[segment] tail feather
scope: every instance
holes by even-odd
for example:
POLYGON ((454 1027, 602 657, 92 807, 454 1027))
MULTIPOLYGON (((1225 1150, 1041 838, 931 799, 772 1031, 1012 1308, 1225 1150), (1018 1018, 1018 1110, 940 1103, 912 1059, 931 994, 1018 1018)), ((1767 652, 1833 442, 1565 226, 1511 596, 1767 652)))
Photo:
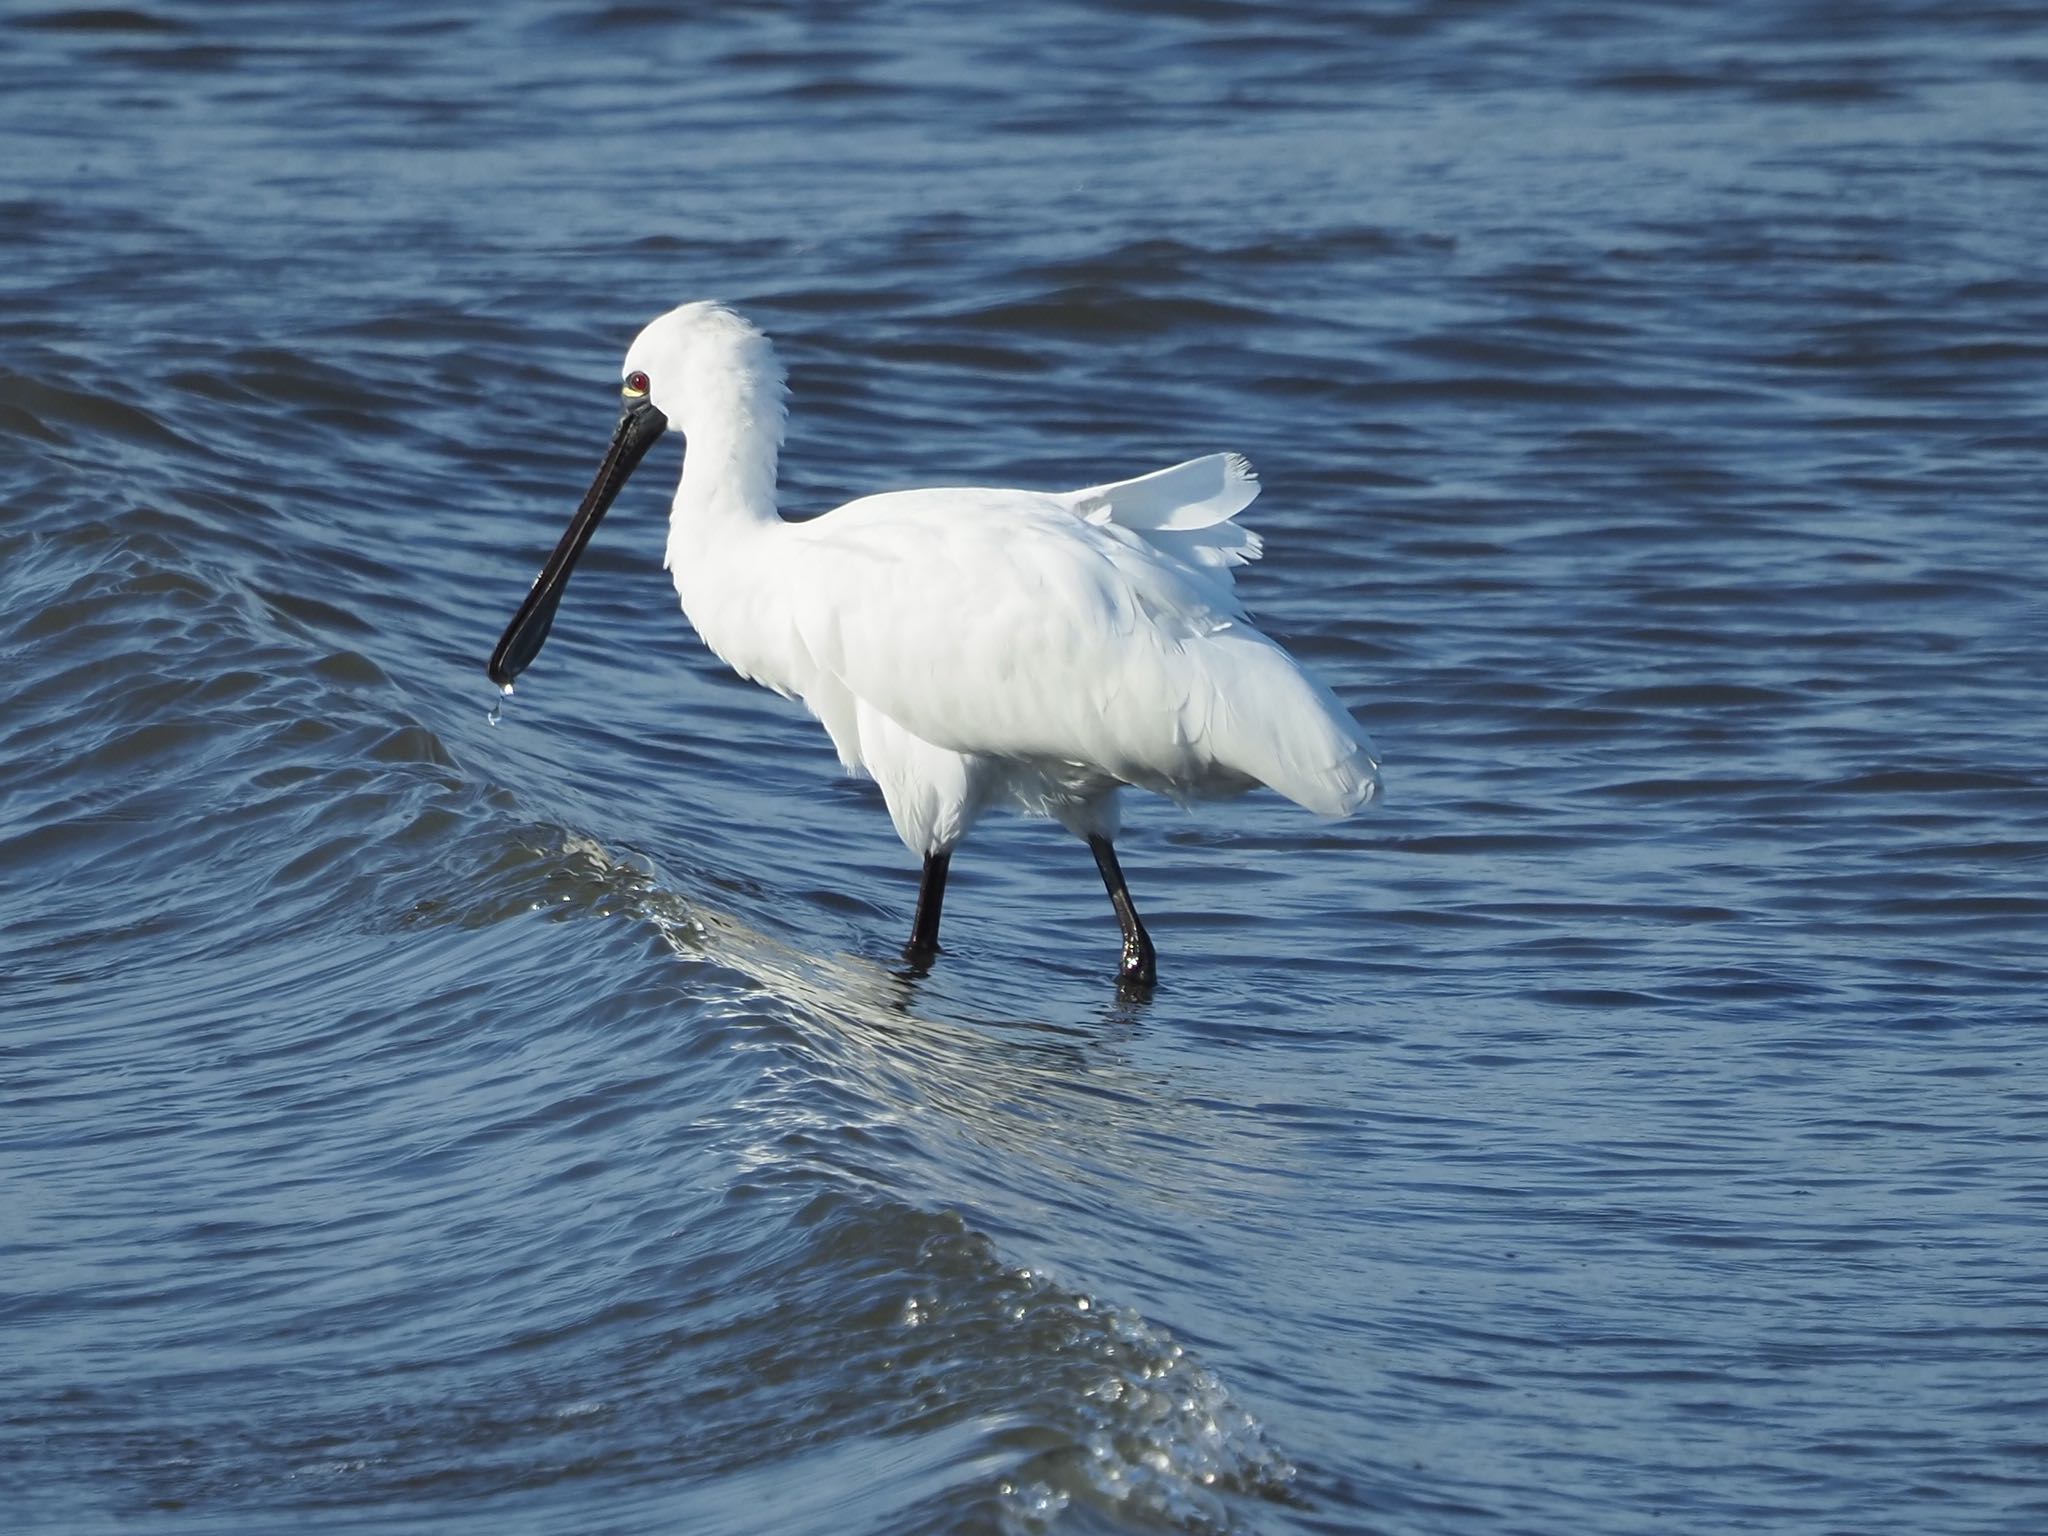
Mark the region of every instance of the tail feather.
POLYGON ((1379 759, 1369 736, 1332 693, 1272 642, 1243 626, 1213 636, 1203 648, 1213 707, 1209 722, 1215 759, 1319 815, 1333 818, 1349 815, 1377 797, 1380 788, 1379 759))

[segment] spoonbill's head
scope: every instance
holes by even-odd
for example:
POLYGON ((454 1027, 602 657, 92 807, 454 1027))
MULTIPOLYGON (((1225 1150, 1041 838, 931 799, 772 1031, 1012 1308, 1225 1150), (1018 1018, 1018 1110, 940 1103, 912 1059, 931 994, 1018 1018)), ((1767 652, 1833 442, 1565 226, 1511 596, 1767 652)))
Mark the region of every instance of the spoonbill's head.
POLYGON ((491 680, 506 691, 543 648, 570 574, 600 520, 651 445, 673 424, 689 436, 715 429, 765 434, 779 447, 782 429, 783 377, 769 341, 740 315, 718 303, 700 302, 682 305, 650 322, 632 342, 622 368, 622 413, 605 458, 571 523, 493 652, 488 669, 491 680))
POLYGON ((669 422, 691 436, 715 419, 728 419, 736 409, 754 425, 766 425, 780 443, 783 375, 768 339, 740 314, 714 301, 684 304, 653 320, 635 337, 622 366, 622 379, 629 404, 638 387, 669 422))

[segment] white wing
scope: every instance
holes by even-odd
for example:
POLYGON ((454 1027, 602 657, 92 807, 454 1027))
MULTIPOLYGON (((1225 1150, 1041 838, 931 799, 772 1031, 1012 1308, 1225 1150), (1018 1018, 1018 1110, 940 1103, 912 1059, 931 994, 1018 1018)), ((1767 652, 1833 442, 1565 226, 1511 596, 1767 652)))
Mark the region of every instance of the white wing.
POLYGON ((1369 744, 1335 699, 1247 622, 1230 588, 1227 566, 1248 557, 1243 542, 1216 535, 1257 490, 1245 462, 1218 455, 1133 481, 1065 495, 970 489, 900 492, 859 500, 798 528, 792 582, 805 589, 795 607, 801 638, 815 665, 851 694, 929 743, 960 753, 1093 765, 1129 782, 1183 797, 1234 792, 1261 781, 1323 814, 1343 814, 1369 798, 1377 783, 1369 744), (1204 540, 1201 557, 1178 558, 1171 540, 1204 540))

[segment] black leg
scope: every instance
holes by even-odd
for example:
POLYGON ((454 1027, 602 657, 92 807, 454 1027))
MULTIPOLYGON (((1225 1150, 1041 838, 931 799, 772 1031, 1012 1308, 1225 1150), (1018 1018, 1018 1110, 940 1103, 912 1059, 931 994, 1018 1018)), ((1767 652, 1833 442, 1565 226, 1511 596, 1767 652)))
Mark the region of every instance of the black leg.
POLYGON ((1117 914, 1123 932, 1123 949, 1119 978, 1124 984, 1150 988, 1156 981, 1156 963, 1154 947, 1136 912, 1111 842, 1098 835, 1090 835, 1088 841, 1117 914))
POLYGON ((950 856, 949 851, 926 856, 924 861, 912 936, 903 953, 905 960, 915 967, 924 968, 939 953, 938 936, 950 856))

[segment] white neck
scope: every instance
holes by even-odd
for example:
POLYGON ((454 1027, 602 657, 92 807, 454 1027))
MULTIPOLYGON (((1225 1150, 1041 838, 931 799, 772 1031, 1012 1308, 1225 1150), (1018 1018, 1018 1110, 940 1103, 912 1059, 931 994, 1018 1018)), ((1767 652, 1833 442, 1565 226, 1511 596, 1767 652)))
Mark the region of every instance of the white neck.
POLYGON ((776 479, 783 414, 780 377, 742 377, 726 391, 706 391, 681 424, 687 440, 680 481, 672 504, 665 560, 686 615, 705 643, 740 674, 786 692, 797 686, 792 659, 782 654, 779 642, 788 627, 767 621, 787 599, 776 553, 776 534, 786 527, 776 509, 776 479))
POLYGON ((688 419, 681 423, 686 441, 686 454, 674 510, 679 518, 688 510, 742 516, 754 521, 776 520, 776 480, 784 414, 780 379, 742 376, 726 389, 692 404, 688 419))

